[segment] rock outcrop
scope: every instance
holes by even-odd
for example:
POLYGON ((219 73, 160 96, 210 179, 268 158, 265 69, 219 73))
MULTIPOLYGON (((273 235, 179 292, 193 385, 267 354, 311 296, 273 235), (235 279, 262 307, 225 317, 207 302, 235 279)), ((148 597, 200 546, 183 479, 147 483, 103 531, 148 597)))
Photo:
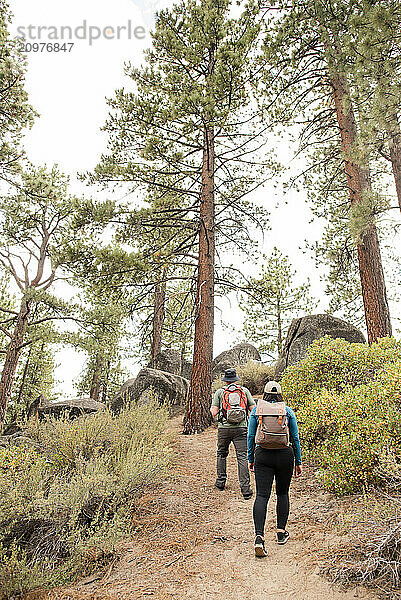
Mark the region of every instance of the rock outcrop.
POLYGON ((48 416, 59 417, 63 415, 67 415, 72 419, 80 416, 84 414, 89 414, 94 413, 105 408, 103 403, 94 401, 89 398, 80 398, 56 401, 57 402, 50 402, 40 395, 31 405, 28 410, 28 418, 35 415, 41 418, 48 416))
POLYGON ((162 371, 171 373, 185 378, 190 379, 192 367, 192 363, 181 356, 181 353, 177 350, 168 348, 164 350, 157 355, 152 363, 148 364, 148 368, 153 368, 162 371))
POLYGON ((283 350, 276 365, 275 375, 275 379, 279 379, 286 368, 295 364, 304 358, 310 345, 316 340, 327 335, 333 338, 342 338, 352 343, 366 343, 365 338, 361 331, 354 326, 342 320, 327 314, 317 314, 298 318, 293 320, 288 331, 283 350))
POLYGON ((214 380, 222 375, 226 369, 244 364, 251 360, 261 361, 261 357, 256 347, 249 343, 244 342, 239 344, 238 344, 231 349, 223 352, 214 359, 212 365, 212 378, 214 380))
POLYGON ((40 452, 44 449, 36 442, 30 437, 28 431, 22 430, 13 434, 9 434, 0 436, 0 448, 7 448, 11 446, 28 446, 32 447, 40 452))
POLYGON ((118 412, 125 404, 135 401, 141 404, 148 404, 153 398, 160 404, 166 404, 170 414, 172 416, 178 413, 185 407, 189 386, 189 381, 181 376, 168 372, 150 368, 145 368, 140 371, 135 379, 131 379, 125 382, 111 403, 111 407, 114 412, 118 412))

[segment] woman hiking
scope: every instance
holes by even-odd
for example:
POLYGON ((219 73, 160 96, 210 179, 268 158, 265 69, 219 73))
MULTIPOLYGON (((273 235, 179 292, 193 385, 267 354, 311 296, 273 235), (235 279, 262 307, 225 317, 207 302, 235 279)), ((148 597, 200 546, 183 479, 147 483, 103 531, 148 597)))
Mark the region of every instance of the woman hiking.
POLYGON ((293 410, 285 404, 282 397, 280 384, 274 381, 270 381, 265 385, 263 398, 251 411, 249 419, 247 440, 249 469, 255 473, 256 489, 256 496, 253 509, 253 515, 255 530, 255 556, 260 557, 267 556, 264 540, 264 530, 268 503, 274 478, 276 483, 277 507, 277 543, 283 545, 289 540, 289 534, 286 529, 289 512, 289 489, 295 463, 295 477, 301 476, 302 472, 299 433, 295 414, 293 410))

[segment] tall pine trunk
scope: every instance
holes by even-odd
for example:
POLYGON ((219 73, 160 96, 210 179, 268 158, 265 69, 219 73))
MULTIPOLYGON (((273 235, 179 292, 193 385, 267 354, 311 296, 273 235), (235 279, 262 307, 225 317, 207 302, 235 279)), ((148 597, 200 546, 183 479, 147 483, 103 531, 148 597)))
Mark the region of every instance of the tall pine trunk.
MULTIPOLYGON (((369 343, 375 342, 379 338, 392 334, 391 324, 377 230, 373 219, 361 234, 361 239, 357 245, 357 252, 362 290, 365 315, 369 343)), ((342 147, 345 160, 345 168, 351 205, 363 202, 365 194, 371 194, 371 186, 370 175, 368 167, 359 164, 354 156, 357 134, 357 127, 346 78, 342 75, 334 74, 330 78, 333 89, 337 120, 340 131, 342 147)))
POLYGON ((214 319, 214 277, 215 255, 215 214, 214 191, 214 168, 215 156, 213 127, 205 126, 202 171, 202 186, 200 204, 200 223, 197 286, 195 306, 196 314, 194 340, 194 352, 188 400, 184 423, 184 434, 201 433, 211 422, 210 406, 211 400, 214 319))
POLYGON ((12 337, 7 350, 3 369, 0 381, 0 434, 3 428, 7 409, 11 394, 13 384, 15 379, 15 375, 28 323, 30 311, 30 302, 23 298, 12 337))
POLYGON ((92 378, 90 393, 90 398, 95 401, 98 401, 102 382, 102 374, 104 366, 104 361, 102 356, 99 353, 96 358, 95 369, 92 378))
POLYGON ((395 114, 391 120, 387 131, 389 138, 389 149, 390 157, 398 201, 400 209, 401 211, 401 131, 397 115, 395 114))
POLYGON ((160 280, 155 287, 154 298, 154 303, 153 326, 151 352, 151 362, 154 367, 156 356, 161 352, 162 334, 165 315, 166 282, 167 272, 167 267, 163 267, 161 282, 160 280))
POLYGON ((281 355, 282 351, 283 342, 282 337, 282 327, 281 308, 280 301, 278 301, 277 304, 277 346, 279 355, 281 355))
POLYGON ((24 366, 21 382, 18 395, 17 402, 18 406, 21 403, 24 390, 25 386, 26 379, 28 371, 30 365, 30 361, 32 352, 32 344, 29 349, 28 355, 24 366))
POLYGON ((109 381, 110 373, 111 361, 110 358, 107 362, 105 375, 103 379, 103 383, 101 391, 101 401, 105 404, 107 404, 107 398, 109 381))

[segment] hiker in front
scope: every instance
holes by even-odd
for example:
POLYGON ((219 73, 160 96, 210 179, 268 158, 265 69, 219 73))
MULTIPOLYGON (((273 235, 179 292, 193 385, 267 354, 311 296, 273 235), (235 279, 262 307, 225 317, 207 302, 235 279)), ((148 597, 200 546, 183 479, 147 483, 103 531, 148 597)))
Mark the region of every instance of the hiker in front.
POLYGON ((295 463, 295 478, 302 475, 301 452, 298 428, 295 414, 293 410, 285 404, 282 397, 280 384, 274 381, 270 381, 265 385, 263 398, 252 411, 249 418, 248 433, 248 460, 250 470, 255 472, 256 490, 256 496, 253 509, 253 515, 255 530, 255 556, 262 557, 267 555, 264 539, 264 530, 268 503, 270 496, 273 482, 275 478, 277 502, 276 510, 277 518, 277 544, 285 544, 288 540, 289 534, 286 528, 289 512, 289 489, 295 463))
POLYGON ((256 404, 248 389, 238 384, 239 379, 235 369, 227 369, 221 379, 229 385, 216 391, 210 410, 213 417, 218 417, 217 462, 217 478, 214 486, 220 490, 224 490, 227 478, 226 465, 226 460, 231 442, 234 444, 238 465, 238 472, 241 491, 244 498, 249 500, 252 496, 252 491, 250 485, 250 478, 247 461, 247 422, 248 412, 256 404))

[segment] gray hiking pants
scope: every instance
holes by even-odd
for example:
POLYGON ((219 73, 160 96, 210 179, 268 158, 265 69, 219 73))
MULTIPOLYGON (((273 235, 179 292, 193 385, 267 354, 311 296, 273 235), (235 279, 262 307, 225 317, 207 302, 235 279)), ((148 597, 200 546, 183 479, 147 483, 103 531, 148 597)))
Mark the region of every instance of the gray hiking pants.
POLYGON ((247 427, 233 427, 227 428, 219 427, 217 439, 217 477, 216 484, 221 486, 225 485, 227 477, 226 466, 226 459, 229 453, 229 447, 232 441, 235 448, 238 465, 238 473, 241 492, 247 494, 250 490, 250 478, 247 459, 247 427))

